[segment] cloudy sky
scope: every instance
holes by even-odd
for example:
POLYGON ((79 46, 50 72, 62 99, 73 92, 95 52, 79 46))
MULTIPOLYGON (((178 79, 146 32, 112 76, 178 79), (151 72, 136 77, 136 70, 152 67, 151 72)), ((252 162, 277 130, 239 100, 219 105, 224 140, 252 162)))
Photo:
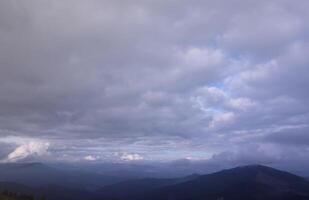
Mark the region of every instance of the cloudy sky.
POLYGON ((244 162, 270 163, 291 162, 305 163, 309 158, 309 56, 309 2, 305 0, 219 0, 215 1, 205 0, 133 0, 67 0, 63 1, 49 0, 0 0, 0 158, 4 163, 33 159, 47 161, 81 161, 86 162, 117 161, 169 161, 178 159, 224 161, 240 164, 244 162))

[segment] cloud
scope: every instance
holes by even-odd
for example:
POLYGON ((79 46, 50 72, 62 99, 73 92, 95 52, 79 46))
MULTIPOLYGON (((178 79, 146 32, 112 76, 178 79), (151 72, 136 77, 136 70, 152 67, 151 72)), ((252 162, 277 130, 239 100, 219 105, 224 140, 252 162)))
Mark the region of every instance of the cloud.
POLYGON ((46 154, 48 154, 48 149, 50 144, 47 142, 42 142, 34 141, 29 143, 21 145, 22 146, 17 147, 14 151, 9 154, 8 153, 7 160, 9 162, 14 162, 22 160, 30 156, 42 156, 46 154))
POLYGON ((84 160, 89 161, 96 161, 98 158, 96 156, 88 155, 84 157, 84 160))
POLYGON ((235 109, 243 110, 244 111, 254 106, 256 106, 256 103, 251 100, 250 99, 241 97, 242 98, 230 99, 230 102, 229 100, 228 105, 235 109))
MULTIPOLYGON (((309 116, 307 87, 308 83, 309 17, 307 10, 308 1, 300 0, 297 4, 286 0, 278 1, 249 1, 242 0, 196 1, 192 4, 183 0, 121 2, 117 1, 96 0, 38 1, 14 1, 2 0, 0 4, 0 98, 0 142, 8 145, 0 150, 2 155, 12 152, 11 157, 16 160, 46 151, 50 160, 72 161, 97 158, 97 162, 104 160, 118 161, 120 156, 115 152, 138 152, 145 159, 170 160, 188 157, 197 158, 208 157, 239 148, 246 150, 250 147, 271 143, 278 149, 298 148, 294 152, 299 155, 308 148, 307 131, 304 127, 308 125, 309 116), (35 144, 29 145, 34 141, 49 141, 50 146, 35 144), (24 138, 30 138, 25 143, 13 142, 24 138), (277 131, 286 127, 290 127, 288 131, 277 131), (17 146, 21 149, 11 152, 17 146)), ((127 160, 140 158, 134 154, 128 153, 127 160)))
POLYGON ((122 153, 120 157, 121 160, 128 161, 134 161, 143 160, 144 158, 140 155, 135 153, 135 154, 126 153, 122 153))
POLYGON ((212 120, 211 122, 210 120, 209 126, 210 128, 214 128, 223 127, 229 124, 234 122, 235 121, 235 117, 236 117, 234 113, 232 112, 227 112, 225 113, 220 113, 214 116, 212 120))
POLYGON ((184 59, 186 64, 191 67, 200 67, 215 66, 221 63, 224 59, 224 53, 217 49, 210 49, 205 48, 203 49, 195 47, 187 50, 184 55, 182 55, 184 59))

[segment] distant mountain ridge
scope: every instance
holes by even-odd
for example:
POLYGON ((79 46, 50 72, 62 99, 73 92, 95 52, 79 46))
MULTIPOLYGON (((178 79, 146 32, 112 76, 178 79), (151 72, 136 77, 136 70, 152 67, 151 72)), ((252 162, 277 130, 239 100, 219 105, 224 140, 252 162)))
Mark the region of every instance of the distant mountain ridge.
POLYGON ((218 200, 216 199, 232 200, 309 200, 309 182, 303 178, 295 175, 268 167, 259 165, 251 165, 220 171, 212 174, 200 176, 196 179, 175 185, 164 187, 144 194, 133 198, 135 200, 140 200, 144 199, 151 200, 187 200, 191 199, 198 200, 218 200))
POLYGON ((93 173, 74 170, 62 170, 51 167, 41 163, 4 163, 0 165, 0 182, 10 182, 19 183, 31 187, 41 187, 49 185, 55 185, 64 186, 69 188, 94 190, 99 188, 103 186, 119 182, 125 180, 118 177, 116 177, 93 173))
POLYGON ((137 179, 129 180, 114 184, 106 186, 103 188, 97 191, 100 195, 101 196, 106 196, 116 198, 123 198, 125 199, 136 196, 155 189, 160 188, 167 186, 174 185, 188 181, 193 180, 201 176, 197 174, 193 174, 188 176, 179 178, 160 179, 158 178, 149 178, 137 179))
POLYGON ((299 176, 272 168, 260 165, 243 166, 224 170, 215 173, 203 175, 195 174, 179 178, 169 178, 165 179, 157 178, 147 178, 128 180, 109 183, 102 179, 107 177, 94 174, 88 174, 78 171, 71 172, 73 175, 66 171, 55 169, 40 163, 27 163, 25 164, 8 164, 0 165, 0 178, 6 178, 11 180, 26 181, 32 182, 24 185, 19 182, 9 181, 0 181, 0 190, 6 189, 39 196, 45 196, 50 200, 309 200, 309 183, 306 179, 299 176), (100 185, 101 180, 103 185, 98 189, 87 190, 87 183, 91 184, 95 183, 100 185), (55 180, 56 184, 50 180, 55 180), (40 175, 44 177, 36 177, 40 175), (39 183, 43 185, 35 185, 39 183), (74 177, 68 180, 65 179, 74 177))

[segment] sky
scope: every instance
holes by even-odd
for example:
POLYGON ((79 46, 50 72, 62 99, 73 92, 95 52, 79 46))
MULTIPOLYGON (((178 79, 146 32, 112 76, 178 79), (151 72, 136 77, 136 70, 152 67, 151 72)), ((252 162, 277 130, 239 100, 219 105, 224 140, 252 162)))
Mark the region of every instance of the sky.
POLYGON ((182 160, 240 164, 246 163, 275 164, 295 163, 309 166, 309 67, 309 0, 292 1, 288 0, 191 0, 133 0, 67 0, 63 1, 49 0, 0 0, 0 162, 20 162, 30 160, 50 162, 134 162, 182 160))

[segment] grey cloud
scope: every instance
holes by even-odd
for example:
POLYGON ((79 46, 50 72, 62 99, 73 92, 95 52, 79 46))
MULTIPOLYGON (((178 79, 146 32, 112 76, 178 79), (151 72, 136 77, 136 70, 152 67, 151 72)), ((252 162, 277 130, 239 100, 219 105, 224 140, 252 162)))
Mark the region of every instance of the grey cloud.
MULTIPOLYGON (((296 4, 288 1, 245 1, 241 0, 199 1, 190 2, 169 0, 165 1, 68 1, 62 2, 33 0, 25 2, 4 0, 0 4, 0 137, 10 136, 48 140, 50 144, 50 160, 63 156, 69 160, 83 158, 89 155, 112 160, 116 152, 140 155, 145 159, 177 159, 183 157, 209 158, 236 146, 247 148, 244 144, 260 146, 265 143, 283 144, 279 147, 284 149, 291 132, 275 132, 280 128, 308 125, 308 94, 306 86, 309 80, 307 71, 308 59, 306 53, 308 49, 308 15, 304 7, 308 6, 306 1, 301 1, 296 4)), ((299 138, 306 138, 306 129, 290 129, 296 132, 294 147, 298 145, 299 138)), ((273 160, 266 155, 259 154, 261 158, 273 160)))
POLYGON ((309 137, 308 133, 309 129, 307 125, 302 125, 304 126, 289 127, 277 131, 269 135, 264 139, 270 141, 277 143, 292 145, 292 146, 296 145, 301 147, 302 146, 309 146, 309 137))

